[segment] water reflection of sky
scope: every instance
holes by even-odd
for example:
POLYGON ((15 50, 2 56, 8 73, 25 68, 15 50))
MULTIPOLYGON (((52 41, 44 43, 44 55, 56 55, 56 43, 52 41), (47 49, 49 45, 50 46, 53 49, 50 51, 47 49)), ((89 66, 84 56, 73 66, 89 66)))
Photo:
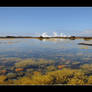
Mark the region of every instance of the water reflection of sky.
POLYGON ((78 60, 80 56, 80 58, 86 58, 90 57, 91 59, 92 51, 92 46, 85 46, 79 45, 77 44, 81 42, 86 43, 92 43, 91 39, 90 41, 78 40, 70 40, 56 39, 58 40, 54 39, 46 40, 30 39, 11 39, 13 40, 9 39, 11 40, 0 40, 0 56, 3 57, 13 57, 28 58, 40 58, 55 59, 60 59, 61 57, 68 58, 68 59, 72 57, 73 59, 78 60))

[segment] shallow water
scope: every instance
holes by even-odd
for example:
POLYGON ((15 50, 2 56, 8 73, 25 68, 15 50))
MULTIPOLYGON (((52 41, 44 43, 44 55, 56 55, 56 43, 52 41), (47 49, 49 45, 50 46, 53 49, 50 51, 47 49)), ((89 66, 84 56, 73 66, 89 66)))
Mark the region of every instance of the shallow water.
MULTIPOLYGON (((47 72, 47 67, 52 65, 56 67, 58 67, 58 65, 62 65, 66 66, 66 68, 76 69, 80 69, 80 66, 84 64, 92 64, 92 46, 78 45, 78 43, 84 43, 91 44, 92 42, 92 40, 87 41, 80 39, 76 40, 62 39, 46 39, 42 40, 36 39, 4 39, 0 39, 0 75, 6 75, 6 76, 10 73, 18 73, 13 69, 21 68, 24 70, 17 70, 23 73, 24 71, 24 76, 29 70, 30 69, 34 69, 32 70, 37 71, 39 70, 44 73, 45 72, 47 72), (35 59, 37 61, 33 61, 33 64, 31 59, 35 59), (53 61, 48 61, 51 60, 53 61), (48 62, 47 64, 45 63, 48 62)), ((16 79, 15 77, 14 79, 16 79)))
MULTIPOLYGON (((84 61, 84 57, 86 62, 86 58, 88 58, 92 59, 92 46, 78 45, 78 43, 92 43, 92 40, 88 41, 80 40, 73 40, 65 39, 67 40, 61 39, 50 39, 48 40, 44 39, 46 40, 30 39, 11 39, 13 40, 9 39, 11 40, 0 40, 0 57, 3 58, 8 58, 6 57, 12 58, 10 57, 14 58, 15 57, 24 59, 27 58, 38 58, 51 59, 59 61, 63 56, 66 59, 70 59, 68 60, 74 59, 76 61, 83 62, 85 62, 81 60, 83 59, 84 61)), ((90 63, 89 61, 88 63, 90 63)))

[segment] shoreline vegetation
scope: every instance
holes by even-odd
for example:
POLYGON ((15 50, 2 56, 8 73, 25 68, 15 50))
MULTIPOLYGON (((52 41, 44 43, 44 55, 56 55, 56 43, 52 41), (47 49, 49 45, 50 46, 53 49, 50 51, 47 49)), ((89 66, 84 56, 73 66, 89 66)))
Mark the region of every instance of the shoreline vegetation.
POLYGON ((73 40, 78 39, 91 40, 92 40, 92 37, 88 37, 80 36, 76 36, 64 37, 58 37, 60 36, 56 37, 45 37, 41 36, 37 37, 27 36, 7 36, 3 37, 0 37, 0 39, 15 38, 27 38, 40 39, 48 39, 52 38, 59 39, 69 39, 73 40))
MULTIPOLYGON (((82 39, 86 41, 92 40, 92 37, 87 37, 81 36, 77 36, 63 37, 58 37, 60 36, 54 37, 45 37, 41 36, 37 37, 27 36, 3 36, 5 37, 0 37, 0 39, 7 39, 5 40, 10 39, 36 39, 40 40, 49 39, 70 39, 71 40, 82 39)), ((82 43, 78 43, 78 45, 83 45, 92 46, 92 44, 82 43)))

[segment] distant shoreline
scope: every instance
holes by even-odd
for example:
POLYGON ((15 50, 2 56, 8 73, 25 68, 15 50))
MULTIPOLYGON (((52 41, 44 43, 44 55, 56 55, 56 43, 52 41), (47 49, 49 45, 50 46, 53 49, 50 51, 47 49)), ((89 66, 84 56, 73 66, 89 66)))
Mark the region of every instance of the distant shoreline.
POLYGON ((76 36, 64 37, 41 37, 43 36, 37 37, 25 36, 8 36, 4 37, 0 37, 0 39, 5 39, 9 38, 7 39, 16 38, 22 38, 27 39, 25 38, 38 39, 49 39, 53 38, 58 39, 73 39, 71 40, 78 39, 83 39, 87 40, 88 38, 88 40, 92 39, 92 37, 88 37, 76 36))

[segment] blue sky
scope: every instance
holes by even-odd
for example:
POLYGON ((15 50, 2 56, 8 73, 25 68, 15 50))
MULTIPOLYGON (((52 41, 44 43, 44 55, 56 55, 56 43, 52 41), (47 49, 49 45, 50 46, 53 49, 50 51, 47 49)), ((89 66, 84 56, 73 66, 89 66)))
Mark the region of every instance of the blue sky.
POLYGON ((58 33, 63 32, 61 33, 76 35, 77 33, 79 34, 84 32, 84 34, 86 30, 87 31, 86 33, 92 32, 92 7, 0 7, 0 35, 15 35, 13 34, 22 35, 30 35, 39 34, 44 32, 48 32, 46 33, 51 34, 52 32, 56 32, 58 33))

